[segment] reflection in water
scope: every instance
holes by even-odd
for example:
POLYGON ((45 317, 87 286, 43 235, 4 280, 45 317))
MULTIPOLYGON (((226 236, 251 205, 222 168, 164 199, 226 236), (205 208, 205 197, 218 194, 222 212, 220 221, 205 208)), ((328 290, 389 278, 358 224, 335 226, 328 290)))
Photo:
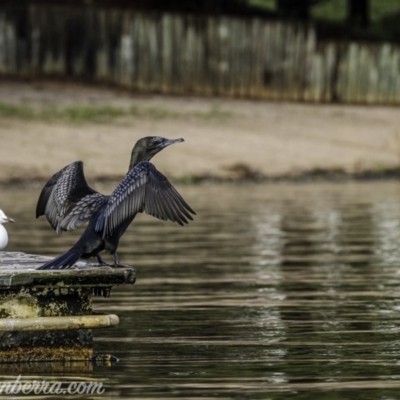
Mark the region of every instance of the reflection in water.
POLYGON ((376 237, 376 241, 374 251, 381 259, 384 264, 400 264, 400 202, 383 202, 378 204, 374 204, 374 208, 372 213, 373 217, 374 233, 376 237))
MULTIPOLYGON (((95 332, 97 351, 116 355, 121 361, 113 366, 54 368, 46 364, 35 373, 41 376, 54 375, 69 379, 78 373, 81 379, 105 381, 108 397, 139 398, 236 398, 241 399, 342 398, 372 399, 398 398, 400 379, 398 374, 400 293, 400 185, 396 183, 374 183, 364 184, 252 185, 245 186, 223 185, 186 186, 178 189, 198 213, 194 223, 184 228, 140 215, 121 240, 120 257, 136 266, 138 278, 135 286, 115 288, 110 299, 95 298, 96 311, 119 314, 121 321, 119 328, 95 332)), ((44 220, 34 220, 34 208, 39 190, 3 189, 0 207, 17 220, 9 229, 10 243, 7 250, 56 255, 64 251, 76 241, 81 232, 56 236, 44 220)), ((24 366, 24 373, 29 376, 29 366, 24 366)))

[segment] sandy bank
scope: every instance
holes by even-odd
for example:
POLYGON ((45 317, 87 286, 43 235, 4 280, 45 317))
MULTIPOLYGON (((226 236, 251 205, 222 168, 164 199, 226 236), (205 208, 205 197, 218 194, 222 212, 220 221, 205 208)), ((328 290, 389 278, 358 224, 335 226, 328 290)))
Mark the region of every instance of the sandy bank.
POLYGON ((268 176, 297 173, 315 168, 330 169, 343 169, 349 172, 398 166, 400 162, 400 113, 397 108, 327 105, 291 104, 208 98, 149 96, 135 95, 124 91, 71 84, 49 83, 18 83, 1 81, 0 86, 0 103, 22 105, 35 109, 79 107, 112 107, 116 109, 139 111, 132 114, 108 118, 104 121, 77 120, 73 121, 62 118, 24 118, 0 112, 0 180, 42 178, 47 178, 63 166, 75 160, 84 160, 87 178, 116 177, 125 174, 131 149, 137 138, 149 135, 159 135, 172 138, 183 136, 185 143, 172 147, 158 155, 154 160, 160 170, 172 177, 179 177, 208 174, 223 177, 232 175, 231 166, 243 164, 268 176))

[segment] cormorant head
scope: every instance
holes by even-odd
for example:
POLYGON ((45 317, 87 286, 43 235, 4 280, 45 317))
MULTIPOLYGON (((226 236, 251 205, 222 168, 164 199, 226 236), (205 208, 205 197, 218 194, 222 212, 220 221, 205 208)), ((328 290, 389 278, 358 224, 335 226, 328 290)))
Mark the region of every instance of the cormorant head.
POLYGON ((148 161, 155 155, 163 149, 168 146, 177 143, 183 142, 185 140, 183 138, 175 139, 167 139, 162 137, 156 136, 150 136, 139 139, 132 150, 131 158, 130 169, 134 167, 138 162, 144 161, 148 161))

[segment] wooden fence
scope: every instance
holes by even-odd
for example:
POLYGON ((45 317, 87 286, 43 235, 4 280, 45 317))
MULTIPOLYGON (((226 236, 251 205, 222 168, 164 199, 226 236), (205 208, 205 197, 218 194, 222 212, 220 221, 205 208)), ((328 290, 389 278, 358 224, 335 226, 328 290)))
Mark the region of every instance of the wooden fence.
POLYGON ((25 9, 0 8, 0 74, 7 76, 32 77, 68 77, 78 80, 113 83, 135 90, 168 93, 197 94, 299 101, 394 104, 400 104, 400 47, 386 42, 378 44, 319 40, 313 26, 270 20, 169 14, 149 14, 118 10, 76 9, 61 7, 29 7, 25 9))

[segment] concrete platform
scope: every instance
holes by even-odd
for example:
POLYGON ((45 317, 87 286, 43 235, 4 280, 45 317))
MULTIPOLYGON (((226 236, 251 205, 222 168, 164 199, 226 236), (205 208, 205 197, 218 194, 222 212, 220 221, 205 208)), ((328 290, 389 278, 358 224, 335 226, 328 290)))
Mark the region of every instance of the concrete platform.
POLYGON ((64 270, 35 270, 39 266, 48 261, 47 257, 22 253, 0 252, 0 363, 9 362, 63 361, 90 360, 94 355, 92 343, 92 329, 115 326, 120 322, 116 315, 92 314, 92 296, 109 297, 113 286, 123 284, 134 284, 136 277, 134 268, 110 268, 84 262, 78 262, 76 268, 64 270))

